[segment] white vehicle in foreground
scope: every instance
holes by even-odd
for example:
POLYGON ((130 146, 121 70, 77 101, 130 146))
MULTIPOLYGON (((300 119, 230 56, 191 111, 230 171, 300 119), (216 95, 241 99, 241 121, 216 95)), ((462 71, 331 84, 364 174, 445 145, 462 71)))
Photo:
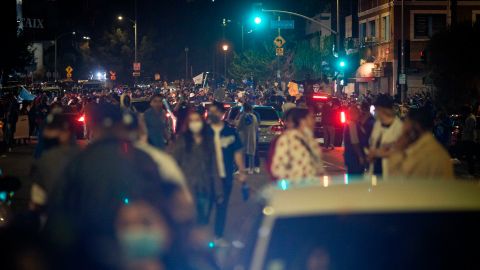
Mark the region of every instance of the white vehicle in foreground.
POLYGON ((340 183, 328 177, 320 178, 314 183, 295 185, 285 180, 279 181, 277 187, 265 190, 264 202, 261 207, 263 216, 258 219, 252 234, 252 243, 243 250, 249 253, 242 261, 251 263, 243 265, 243 269, 258 270, 274 270, 293 269, 312 270, 363 269, 368 270, 405 269, 480 269, 480 184, 471 182, 449 181, 396 180, 382 181, 375 178, 359 181, 352 181, 346 176, 340 183))

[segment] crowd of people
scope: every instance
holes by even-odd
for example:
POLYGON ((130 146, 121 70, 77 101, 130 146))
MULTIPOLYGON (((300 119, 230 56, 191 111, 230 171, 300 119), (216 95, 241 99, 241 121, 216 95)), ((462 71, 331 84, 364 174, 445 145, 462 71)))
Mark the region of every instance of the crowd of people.
MULTIPOLYGON (((32 182, 29 215, 14 220, 12 229, 37 236, 21 240, 28 244, 31 250, 10 249, 12 265, 19 265, 33 250, 38 256, 32 259, 39 269, 218 269, 208 244, 222 245, 232 189, 236 180, 248 191, 247 174, 258 173, 258 131, 261 120, 251 105, 272 105, 281 113, 286 130, 271 143, 265 167, 273 180, 299 181, 318 178, 326 174, 322 154, 334 148, 334 127, 326 123, 324 149, 318 144, 314 133, 315 117, 307 101, 297 96, 290 96, 276 82, 265 87, 239 86, 230 80, 226 88, 204 89, 160 87, 119 93, 114 91, 86 94, 39 95, 33 102, 20 106, 14 96, 7 97, 2 115, 5 123, 4 136, 8 150, 14 146, 15 125, 22 109, 29 118, 30 134, 39 136, 31 173, 32 182), (78 147, 73 124, 65 114, 74 112, 84 116, 88 146, 78 147), (225 122, 225 102, 235 102, 244 108, 232 124, 225 122), (132 104, 134 98, 147 99, 150 107, 140 114, 132 104), (175 114, 176 123, 169 122, 169 113, 175 114), (202 102, 210 102, 208 108, 201 106, 202 102)), ((454 178, 452 159, 443 142, 445 134, 451 132, 445 126, 445 115, 435 111, 428 96, 412 97, 408 111, 396 106, 393 99, 386 95, 366 95, 358 97, 331 99, 328 109, 335 110, 340 106, 346 107, 348 119, 344 129, 344 156, 347 173, 354 175, 370 174, 385 177, 401 176, 411 178, 445 179, 454 178)), ((464 125, 461 139, 463 147, 476 147, 476 120, 471 111, 465 110, 464 125)), ((474 162, 473 153, 467 159, 474 162)), ((1 234, 7 242, 10 236, 1 234)), ((323 116, 330 112, 324 109, 323 116)))

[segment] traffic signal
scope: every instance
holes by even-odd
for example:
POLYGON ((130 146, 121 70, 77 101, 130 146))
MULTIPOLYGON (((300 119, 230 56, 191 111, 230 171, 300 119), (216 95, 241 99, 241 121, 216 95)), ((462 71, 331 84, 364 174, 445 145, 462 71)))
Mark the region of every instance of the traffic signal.
POLYGON ((262 3, 255 3, 253 4, 252 5, 252 21, 255 26, 257 26, 261 25, 263 21, 262 12, 262 3))
POLYGON ((347 66, 347 61, 344 59, 340 59, 342 58, 338 59, 337 64, 339 70, 345 70, 347 66))

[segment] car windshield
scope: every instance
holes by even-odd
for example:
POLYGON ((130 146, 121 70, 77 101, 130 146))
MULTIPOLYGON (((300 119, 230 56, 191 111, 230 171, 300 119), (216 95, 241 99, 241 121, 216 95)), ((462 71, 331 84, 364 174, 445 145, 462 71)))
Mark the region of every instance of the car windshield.
POLYGON ((327 269, 331 270, 346 269, 382 270, 387 269, 480 269, 480 261, 475 247, 480 241, 480 235, 477 224, 480 219, 480 212, 436 212, 432 213, 361 214, 349 214, 284 218, 277 220, 271 233, 272 237, 269 243, 263 269, 327 269))
POLYGON ((278 121, 279 119, 278 115, 274 109, 273 108, 265 107, 258 107, 254 108, 254 110, 259 115, 260 119, 260 121, 278 121))

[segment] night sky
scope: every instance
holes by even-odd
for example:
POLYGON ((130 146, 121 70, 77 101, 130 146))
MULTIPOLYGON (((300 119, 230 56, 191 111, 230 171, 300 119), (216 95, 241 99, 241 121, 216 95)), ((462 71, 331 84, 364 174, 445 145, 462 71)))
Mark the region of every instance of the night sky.
MULTIPOLYGON (((153 36, 159 45, 157 49, 160 60, 158 69, 171 78, 181 76, 184 72, 184 47, 190 47, 190 61, 195 73, 214 69, 214 59, 219 57, 219 44, 222 40, 223 33, 222 24, 222 18, 227 18, 233 21, 225 30, 226 40, 230 42, 235 51, 239 50, 241 37, 240 22, 245 22, 247 31, 251 16, 252 3, 259 1, 252 0, 137 0, 137 7, 139 36, 146 35, 153 36)), ((47 26, 44 32, 37 32, 33 34, 35 39, 51 40, 55 36, 62 32, 74 31, 92 37, 92 42, 98 41, 105 32, 118 27, 127 27, 115 20, 118 14, 134 18, 134 0, 24 0, 24 16, 39 17, 45 17, 47 26)), ((285 0, 275 1, 263 1, 264 8, 283 9, 299 12, 311 16, 319 12, 325 2, 313 0, 285 0)), ((296 20, 297 29, 293 31, 301 36, 303 32, 302 21, 296 20)), ((247 43, 256 36, 244 36, 247 43)), ((275 33, 256 35, 269 37, 275 33)))

